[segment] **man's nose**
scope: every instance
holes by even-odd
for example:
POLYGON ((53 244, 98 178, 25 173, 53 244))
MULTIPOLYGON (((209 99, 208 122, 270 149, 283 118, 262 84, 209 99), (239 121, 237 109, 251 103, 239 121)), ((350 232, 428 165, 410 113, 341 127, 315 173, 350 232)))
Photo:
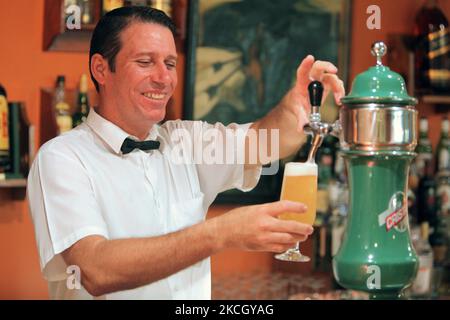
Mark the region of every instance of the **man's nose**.
POLYGON ((165 63, 158 63, 155 68, 153 73, 151 77, 152 81, 161 85, 166 85, 170 83, 171 79, 171 77, 169 71, 166 66, 165 63))

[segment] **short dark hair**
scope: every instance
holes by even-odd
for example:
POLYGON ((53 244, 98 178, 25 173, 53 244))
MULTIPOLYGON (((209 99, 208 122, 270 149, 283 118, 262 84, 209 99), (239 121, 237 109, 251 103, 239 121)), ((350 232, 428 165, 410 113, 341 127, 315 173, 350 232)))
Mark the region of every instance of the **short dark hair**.
POLYGON ((109 69, 113 72, 115 71, 115 59, 122 46, 120 39, 121 32, 133 22, 155 23, 167 27, 175 37, 176 27, 172 20, 162 11, 154 8, 143 6, 128 6, 115 9, 105 14, 100 20, 96 26, 93 33, 90 44, 89 59, 89 67, 91 78, 96 88, 99 93, 99 84, 94 78, 90 67, 92 56, 97 53, 101 55, 108 60, 109 69))

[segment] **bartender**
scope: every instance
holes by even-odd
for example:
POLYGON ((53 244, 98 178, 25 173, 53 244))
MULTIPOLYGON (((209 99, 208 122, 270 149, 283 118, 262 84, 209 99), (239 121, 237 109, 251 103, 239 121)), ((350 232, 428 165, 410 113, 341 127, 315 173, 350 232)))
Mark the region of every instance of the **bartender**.
POLYGON ((276 218, 281 212, 290 211, 300 214, 306 210, 302 203, 283 201, 237 208, 215 218, 205 220, 207 210, 219 192, 234 188, 248 192, 257 184, 263 163, 249 151, 254 149, 258 155, 262 149, 278 148, 280 159, 298 150, 310 109, 306 87, 311 80, 321 80, 328 92, 332 91, 337 102, 344 94, 343 82, 336 76, 337 68, 329 62, 317 61, 309 55, 298 66, 296 84, 266 116, 252 123, 228 125, 176 120, 158 124, 165 117, 166 107, 177 84, 177 53, 174 40, 175 24, 161 11, 147 7, 123 7, 107 13, 97 24, 92 37, 89 57, 91 77, 99 94, 99 106, 91 110, 86 121, 75 129, 53 139, 41 147, 30 170, 28 181, 28 197, 40 258, 40 266, 49 286, 50 298, 58 299, 211 299, 210 256, 228 248, 256 251, 282 252, 307 238, 313 231, 311 226, 294 221, 284 221, 276 218), (175 161, 173 149, 181 147, 184 155, 192 155, 194 148, 201 146, 221 151, 236 160, 239 154, 245 154, 245 163, 212 163, 208 161, 175 161), (279 146, 264 145, 257 139, 250 139, 250 132, 258 134, 260 129, 279 130, 279 146), (226 144, 222 139, 209 140, 206 145, 201 133, 210 130, 228 139, 226 144), (79 285, 68 285, 72 270, 78 271, 79 285), (228 145, 230 136, 234 144, 228 145))

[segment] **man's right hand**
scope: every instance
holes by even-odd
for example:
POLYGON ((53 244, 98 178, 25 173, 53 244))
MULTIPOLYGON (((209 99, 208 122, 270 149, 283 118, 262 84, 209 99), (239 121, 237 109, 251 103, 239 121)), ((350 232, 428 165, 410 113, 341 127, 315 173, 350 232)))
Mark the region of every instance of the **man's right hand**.
POLYGON ((301 242, 306 240, 308 236, 312 234, 313 230, 312 226, 295 221, 278 219, 279 215, 285 212, 292 212, 302 214, 306 211, 306 206, 300 203, 284 200, 266 204, 247 206, 234 209, 216 219, 218 233, 222 235, 222 239, 224 247, 229 248, 239 248, 244 250, 278 252, 283 252, 295 246, 296 242, 301 242))

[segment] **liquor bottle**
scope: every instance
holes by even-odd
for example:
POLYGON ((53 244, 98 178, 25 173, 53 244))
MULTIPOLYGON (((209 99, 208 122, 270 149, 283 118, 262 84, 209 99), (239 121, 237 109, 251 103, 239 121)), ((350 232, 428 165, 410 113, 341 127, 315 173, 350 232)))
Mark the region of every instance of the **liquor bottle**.
POLYGON ((432 282, 433 258, 433 252, 428 240, 429 234, 429 227, 428 222, 424 221, 420 226, 420 235, 417 239, 417 236, 413 235, 413 244, 417 253, 419 260, 419 268, 415 279, 412 285, 411 291, 413 296, 419 298, 427 298, 431 296, 432 282))
POLYGON ((70 108, 69 104, 65 101, 65 77, 60 74, 57 78, 54 100, 54 104, 56 121, 58 129, 58 134, 63 133, 72 129, 72 118, 70 114, 70 108))
POLYGON ((418 188, 417 197, 418 206, 417 221, 420 224, 424 222, 428 222, 429 223, 434 221, 436 217, 436 212, 437 206, 436 202, 437 186, 436 181, 434 178, 432 167, 430 161, 425 161, 425 175, 420 179, 418 188))
POLYGON ((107 14, 106 13, 120 7, 123 7, 125 3, 124 4, 124 0, 103 0, 102 3, 102 8, 103 14, 107 14))
POLYGON ((434 221, 432 221, 433 232, 430 236, 430 243, 433 248, 435 261, 437 264, 441 265, 445 262, 447 253, 449 234, 448 236, 449 228, 448 230, 449 223, 448 218, 450 215, 450 171, 446 170, 442 170, 438 172, 437 179, 437 213, 434 221))
POLYGON ((7 95, 6 91, 0 83, 0 172, 4 172, 10 169, 10 151, 9 130, 9 116, 7 99, 7 95))
POLYGON ((170 17, 172 16, 172 0, 151 0, 151 5, 152 7, 160 10, 163 11, 170 17))
POLYGON ((449 127, 449 121, 447 117, 442 120, 441 127, 441 133, 438 145, 436 151, 436 170, 439 171, 446 170, 450 170, 450 150, 449 127))
POLYGON ((432 159, 433 155, 432 148, 428 134, 428 121, 425 117, 421 117, 419 125, 419 137, 418 144, 415 150, 417 154, 414 164, 417 175, 419 181, 425 174, 425 161, 430 165, 432 164, 432 159))
POLYGON ((87 93, 88 87, 87 75, 83 73, 80 79, 79 90, 79 92, 77 102, 77 108, 75 112, 72 116, 73 127, 75 127, 85 121, 88 115, 89 111, 89 101, 87 93))
POLYGON ((318 180, 317 203, 317 213, 328 214, 329 212, 329 187, 330 183, 333 178, 334 151, 334 140, 332 136, 326 136, 320 148, 318 149, 316 157, 316 161, 318 165, 318 180))
POLYGON ((417 85, 421 88, 429 89, 430 87, 433 91, 442 92, 450 90, 450 72, 449 23, 445 16, 438 6, 437 0, 427 0, 425 4, 418 13, 415 20, 414 33, 416 40, 416 50, 415 59, 416 79, 417 85))
POLYGON ((433 233, 429 236, 429 241, 433 251, 434 257, 434 264, 437 266, 442 266, 445 264, 447 255, 448 245, 447 225, 445 220, 439 219, 433 228, 433 233))
POLYGON ((411 226, 416 226, 418 223, 418 218, 417 199, 416 192, 411 188, 409 187, 407 191, 407 195, 408 211, 409 222, 411 226))
POLYGON ((320 148, 318 149, 316 159, 318 166, 318 184, 319 188, 327 188, 330 181, 333 177, 333 171, 335 154, 334 145, 334 137, 330 135, 325 137, 323 142, 320 148))
POLYGON ((93 2, 89 0, 82 0, 82 18, 81 20, 83 24, 91 24, 93 21, 92 9, 93 2))

